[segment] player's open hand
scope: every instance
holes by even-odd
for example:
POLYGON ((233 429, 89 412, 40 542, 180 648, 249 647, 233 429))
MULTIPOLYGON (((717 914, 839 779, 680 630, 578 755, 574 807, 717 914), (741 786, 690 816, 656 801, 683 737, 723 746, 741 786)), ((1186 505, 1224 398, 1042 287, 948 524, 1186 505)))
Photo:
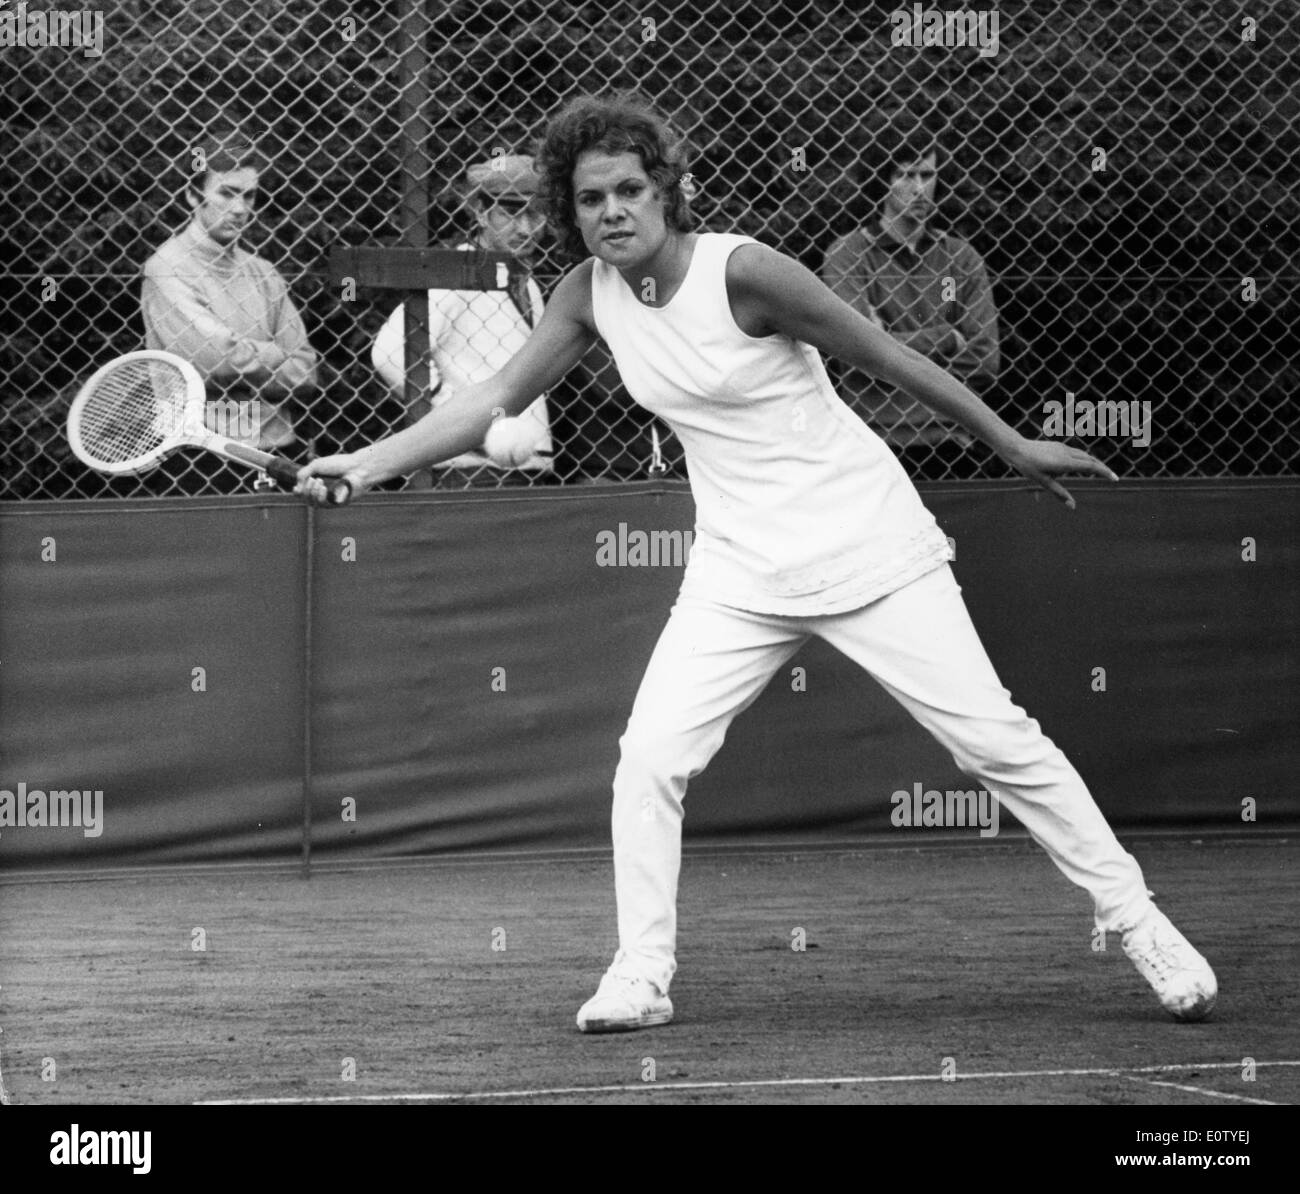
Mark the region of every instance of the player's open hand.
POLYGON ((346 453, 316 458, 299 470, 294 492, 303 494, 313 505, 344 505, 353 500, 366 490, 369 485, 355 453, 346 453), (347 483, 339 486, 338 481, 347 483))
POLYGON ((1022 439, 1015 447, 1003 453, 1004 459, 1024 476, 1055 495, 1071 509, 1076 507, 1075 501, 1066 488, 1052 478, 1059 475, 1074 474, 1098 476, 1113 481, 1119 481, 1118 475, 1089 452, 1055 441, 1022 439))

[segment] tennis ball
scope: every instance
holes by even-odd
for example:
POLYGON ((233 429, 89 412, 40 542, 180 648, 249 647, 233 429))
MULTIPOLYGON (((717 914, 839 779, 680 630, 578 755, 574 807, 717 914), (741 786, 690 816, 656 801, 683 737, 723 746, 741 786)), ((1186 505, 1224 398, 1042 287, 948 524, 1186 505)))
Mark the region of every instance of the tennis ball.
POLYGON ((495 465, 503 468, 518 467, 531 458, 535 451, 540 437, 540 430, 535 422, 517 417, 503 417, 494 421, 489 428, 484 443, 484 450, 495 465))

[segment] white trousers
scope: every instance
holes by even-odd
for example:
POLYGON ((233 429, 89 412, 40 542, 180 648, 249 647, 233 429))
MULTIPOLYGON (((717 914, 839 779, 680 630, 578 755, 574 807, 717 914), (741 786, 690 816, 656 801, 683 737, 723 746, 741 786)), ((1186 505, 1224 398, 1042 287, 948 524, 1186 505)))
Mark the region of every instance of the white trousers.
POLYGON ((676 912, 684 796, 689 779, 700 773, 721 746, 731 721, 754 701, 771 678, 812 634, 820 637, 859 664, 950 752, 958 767, 999 798, 1069 879, 1092 894, 1097 927, 1118 931, 1138 922, 1151 901, 1138 864, 1120 845, 1077 771, 1001 685, 973 626, 950 568, 945 565, 870 605, 843 614, 793 617, 752 613, 691 599, 678 600, 652 655, 620 743, 621 755, 615 777, 612 822, 620 948, 640 973, 666 993, 675 970, 676 912))

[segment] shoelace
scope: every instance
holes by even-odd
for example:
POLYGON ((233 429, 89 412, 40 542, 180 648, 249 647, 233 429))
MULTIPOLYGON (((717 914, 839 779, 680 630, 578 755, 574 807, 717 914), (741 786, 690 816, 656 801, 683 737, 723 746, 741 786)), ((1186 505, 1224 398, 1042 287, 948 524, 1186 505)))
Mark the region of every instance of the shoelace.
POLYGON ((606 980, 631 985, 645 981, 641 975, 632 968, 624 952, 620 950, 617 954, 606 975, 606 980))
POLYGON ((1181 951, 1181 943, 1175 937, 1162 941, 1163 926, 1158 924, 1153 927, 1148 940, 1140 940, 1132 955, 1161 979, 1166 979, 1183 967, 1178 956, 1181 951))

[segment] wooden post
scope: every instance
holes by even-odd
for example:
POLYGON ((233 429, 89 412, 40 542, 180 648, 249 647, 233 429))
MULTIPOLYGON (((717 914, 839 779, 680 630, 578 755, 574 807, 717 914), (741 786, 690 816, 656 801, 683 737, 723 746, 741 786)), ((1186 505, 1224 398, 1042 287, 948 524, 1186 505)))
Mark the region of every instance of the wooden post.
MULTIPOLYGON (((404 294, 407 306, 406 391, 409 405, 415 363, 422 372, 422 389, 416 392, 423 401, 423 411, 429 409, 428 388, 429 374, 427 316, 427 292, 432 289, 471 291, 508 291, 513 280, 528 273, 524 264, 512 255, 475 250, 366 246, 335 247, 329 258, 329 274, 336 283, 349 278, 358 286, 404 294), (417 330, 422 340, 412 345, 410 305, 414 298, 426 320, 417 330)), ((424 483, 411 488, 430 488, 433 480, 427 470, 421 474, 424 483)))
MULTIPOLYGON (((431 169, 429 146, 432 133, 427 114, 428 95, 426 35, 428 31, 427 0, 400 0, 398 34, 401 148, 401 192, 399 218, 402 247, 424 249, 428 244, 429 185, 431 169)), ((426 292, 412 290, 403 295, 405 348, 404 353, 406 419, 408 425, 421 419, 430 409, 429 324, 426 292)), ((423 469, 411 477, 408 488, 425 489, 432 487, 432 473, 423 469)))

